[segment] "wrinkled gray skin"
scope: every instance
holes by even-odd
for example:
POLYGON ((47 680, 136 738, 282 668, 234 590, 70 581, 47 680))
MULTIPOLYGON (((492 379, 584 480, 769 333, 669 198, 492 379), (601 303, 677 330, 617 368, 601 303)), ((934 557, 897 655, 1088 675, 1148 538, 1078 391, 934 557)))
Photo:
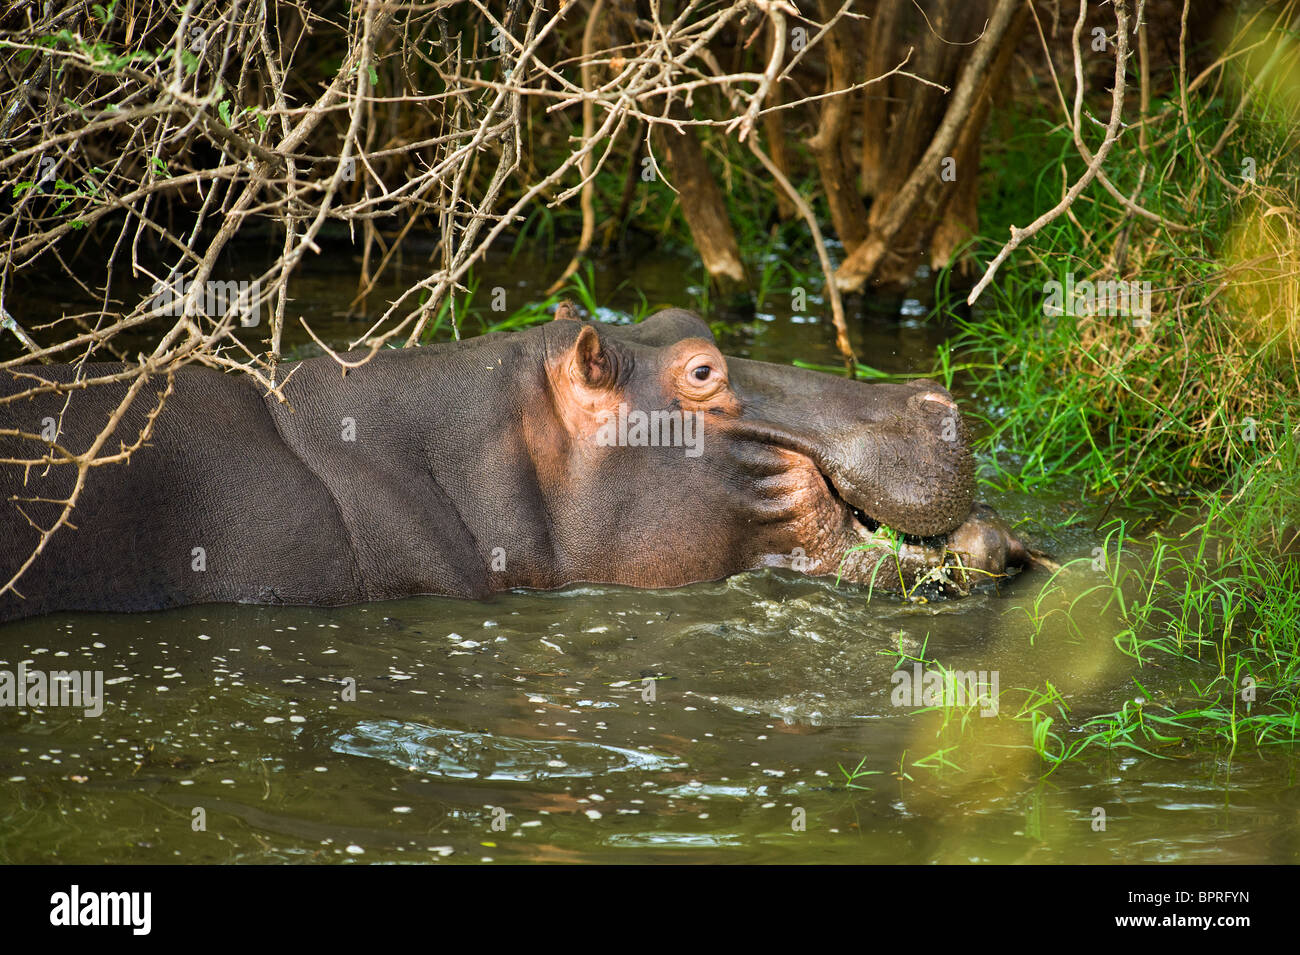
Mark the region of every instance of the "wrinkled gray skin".
MULTIPOLYGON (((526 331, 383 353, 344 376, 328 356, 291 366, 286 405, 264 396, 249 378, 191 365, 180 369, 148 443, 123 464, 92 468, 70 526, 58 531, 12 593, 0 594, 0 620, 61 610, 139 611, 211 601, 330 605, 424 593, 477 597, 512 588, 553 588, 581 580, 660 588, 722 577, 751 567, 784 566, 899 591, 931 578, 935 589, 954 593, 1027 560, 1025 550, 989 509, 972 503, 972 467, 959 415, 948 393, 933 381, 870 385, 810 371, 720 356, 706 324, 689 312, 668 309, 635 326, 595 326, 564 318, 526 331), (622 404, 633 410, 674 409, 698 414, 702 440, 697 457, 678 447, 604 446, 597 437, 606 413, 622 404), (912 537, 895 550, 875 532, 879 523, 912 537)), ((16 498, 62 499, 70 492, 75 471, 64 465, 29 471, 0 467, 0 573, 6 581, 37 544, 36 524, 49 527, 60 512, 56 504, 16 498)), ((80 453, 126 390, 113 385, 0 405, 0 428, 39 434, 45 417, 59 418, 58 444, 80 453)), ((105 450, 134 442, 165 381, 160 378, 137 397, 105 450)), ((0 457, 36 457, 42 446, 28 439, 0 436, 0 457)), ((60 382, 76 380, 69 366, 33 366, 22 373, 60 382)), ((31 379, 0 372, 5 395, 31 386, 31 379)), ((80 370, 84 379, 121 368, 95 364, 80 370)))

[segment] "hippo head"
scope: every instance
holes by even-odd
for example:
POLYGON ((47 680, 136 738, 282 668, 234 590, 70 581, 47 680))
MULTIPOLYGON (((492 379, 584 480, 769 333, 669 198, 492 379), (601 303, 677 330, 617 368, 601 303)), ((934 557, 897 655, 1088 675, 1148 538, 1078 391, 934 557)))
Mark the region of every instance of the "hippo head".
POLYGON ((902 384, 868 384, 808 370, 722 356, 706 323, 686 310, 666 309, 633 326, 583 324, 565 306, 544 329, 546 384, 551 414, 525 417, 548 425, 532 427, 529 442, 567 577, 644 586, 671 586, 762 566, 782 566, 908 592, 925 581, 946 592, 964 592, 981 578, 1000 576, 1026 552, 988 508, 973 505, 973 465, 960 413, 946 389, 929 379, 902 384))

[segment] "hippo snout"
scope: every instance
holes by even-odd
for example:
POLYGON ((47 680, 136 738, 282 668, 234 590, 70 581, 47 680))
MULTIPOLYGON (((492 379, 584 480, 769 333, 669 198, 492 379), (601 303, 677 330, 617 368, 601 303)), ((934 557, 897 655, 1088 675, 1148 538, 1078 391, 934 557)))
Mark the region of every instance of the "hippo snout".
POLYGON ((959 527, 971 511, 974 493, 974 469, 963 419, 951 395, 934 381, 900 386, 889 413, 858 422, 828 457, 825 469, 842 498, 880 524, 907 535, 927 537, 949 533, 959 527))

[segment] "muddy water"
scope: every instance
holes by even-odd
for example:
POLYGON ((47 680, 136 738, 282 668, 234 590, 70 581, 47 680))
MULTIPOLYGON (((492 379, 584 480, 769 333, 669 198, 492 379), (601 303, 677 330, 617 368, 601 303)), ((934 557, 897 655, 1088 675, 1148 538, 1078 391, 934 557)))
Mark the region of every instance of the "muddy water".
MULTIPOLYGON (((757 572, 668 592, 596 587, 503 595, 485 603, 423 598, 337 609, 207 606, 147 615, 57 615, 0 629, 0 669, 103 670, 106 702, 98 718, 67 708, 0 708, 0 862, 530 861, 937 862, 1294 862, 1300 859, 1300 810, 1294 754, 1171 745, 1151 756, 1125 749, 1068 764, 1053 773, 1033 750, 1019 690, 1052 681, 1079 719, 1141 697, 1177 698, 1208 674, 1193 667, 1138 667, 1111 644, 1118 624, 1102 609, 1083 607, 1081 636, 1054 619, 1035 630, 1037 577, 967 600, 915 605, 781 572, 757 572), (901 654, 997 676, 1002 703, 930 710, 896 699, 892 675, 901 654)), ((891 372, 926 366, 940 330, 876 313, 855 326, 867 360, 891 372)), ((786 313, 770 312, 739 332, 730 348, 770 360, 834 358, 826 334, 786 313)), ((1000 510, 1030 527, 1062 559, 1088 553, 1096 543, 1086 530, 1058 528, 1076 502, 1065 488, 1055 498, 989 498, 1000 510)), ((636 278, 650 299, 682 303, 679 266, 661 264, 636 278)), ((298 305, 321 310, 349 295, 322 275, 303 284, 298 305)), ((1068 741, 1078 736, 1060 716, 1052 728, 1068 741)), ((1093 584, 1084 571, 1067 585, 1080 592, 1093 584)), ((336 342, 353 332, 339 320, 330 328, 336 342)))

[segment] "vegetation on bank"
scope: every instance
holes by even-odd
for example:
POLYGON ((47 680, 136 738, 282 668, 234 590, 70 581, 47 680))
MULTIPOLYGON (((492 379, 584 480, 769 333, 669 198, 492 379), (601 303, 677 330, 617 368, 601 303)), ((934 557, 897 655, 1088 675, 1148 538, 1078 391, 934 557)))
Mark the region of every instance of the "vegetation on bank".
MULTIPOLYGON (((1111 713, 1078 712, 1054 685, 1003 691, 1003 713, 1020 722, 1048 771, 1095 748, 1130 748, 1157 755, 1190 742, 1238 752, 1243 745, 1294 744, 1300 727, 1300 252, 1300 190, 1295 157, 1300 140, 1300 52, 1294 32, 1265 33, 1256 26, 1241 30, 1218 72, 1193 90, 1176 78, 1165 96, 1154 99, 1134 160, 1109 170, 1117 188, 1150 212, 1190 228, 1178 232, 1139 218, 1099 187, 1041 232, 971 312, 951 274, 939 277, 939 313, 958 327, 941 364, 962 366, 957 382, 974 396, 985 426, 978 446, 984 483, 994 494, 1072 485, 1082 488, 1081 514, 1103 545, 1052 574, 1025 609, 1036 633, 1097 637, 1097 620, 1114 621, 1114 645, 1134 660, 1133 699, 1111 713), (1051 314, 1049 281, 1118 279, 1153 286, 1150 314, 1051 314), (1177 692, 1148 689, 1158 672, 1179 674, 1177 692)), ((1023 224, 1054 202, 1083 167, 1068 130, 1045 118, 991 137, 981 209, 984 238, 973 251, 986 262, 1011 223, 1023 224)), ((950 713, 940 727, 942 763, 951 764, 954 728, 974 725, 950 713)))

